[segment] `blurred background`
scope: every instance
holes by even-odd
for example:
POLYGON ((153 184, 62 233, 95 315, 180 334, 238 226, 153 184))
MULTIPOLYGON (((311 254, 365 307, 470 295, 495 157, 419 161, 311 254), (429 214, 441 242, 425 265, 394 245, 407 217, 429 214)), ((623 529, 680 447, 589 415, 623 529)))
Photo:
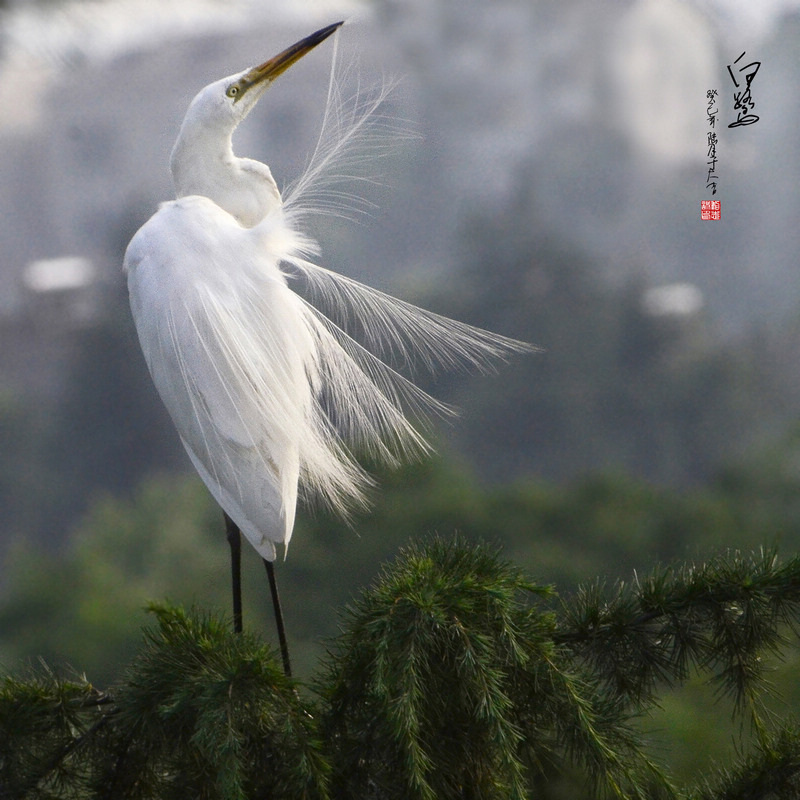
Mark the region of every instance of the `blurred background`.
MULTIPOLYGON (((411 536, 463 534, 495 541, 537 580, 555 583, 564 595, 598 574, 611 581, 674 559, 700 558, 721 548, 775 546, 788 555, 800 547, 800 364, 800 192, 800 3, 655 0, 417 0, 331 1, 156 0, 8 0, 0 5, 0 665, 11 670, 37 655, 85 673, 100 685, 114 680, 137 647, 147 600, 164 598, 228 610, 228 555, 220 513, 192 472, 146 372, 130 319, 121 263, 129 237, 171 193, 169 153, 189 101, 204 84, 266 59, 321 25, 344 18, 337 51, 352 90, 397 79, 384 110, 406 134, 394 139, 365 198, 373 205, 357 222, 321 220, 312 232, 323 245, 325 265, 437 311, 543 346, 543 353, 514 361, 495 376, 443 376, 425 386, 463 410, 457 423, 436 429, 437 459, 381 477, 373 511, 348 527, 315 511, 301 514, 287 561, 279 566, 291 642, 300 677, 307 677, 339 622, 336 613, 411 536), (736 128, 730 64, 762 63, 750 87, 758 123, 736 128), (717 133, 716 195, 707 186, 708 134, 717 133), (721 200, 721 221, 700 221, 700 200, 721 200), (707 116, 707 91, 717 90, 715 128, 707 116)), ((319 131, 334 49, 325 45, 298 64, 272 88, 234 138, 237 153, 266 161, 283 187, 301 172, 319 131)), ((668 699, 659 727, 664 757, 688 775, 731 744, 707 723, 711 699, 699 685, 668 699)), ((271 635, 267 589, 255 555, 249 552, 244 623, 271 635)), ((787 703, 797 702, 796 658, 779 671, 787 703)))

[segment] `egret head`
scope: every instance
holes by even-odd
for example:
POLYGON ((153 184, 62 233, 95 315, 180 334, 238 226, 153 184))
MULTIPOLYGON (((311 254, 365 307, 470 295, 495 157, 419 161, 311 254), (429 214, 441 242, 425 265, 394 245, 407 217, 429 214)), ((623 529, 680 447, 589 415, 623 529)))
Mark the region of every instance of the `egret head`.
POLYGON ((269 84, 303 56, 327 38, 344 23, 338 22, 321 29, 298 42, 262 64, 230 78, 225 88, 225 95, 231 102, 234 108, 239 107, 239 113, 247 114, 257 101, 269 84))
POLYGON ((223 127, 232 131, 249 113, 272 82, 297 61, 336 31, 344 23, 338 22, 325 27, 301 40, 262 64, 214 82, 201 90, 191 103, 184 125, 196 123, 207 128, 223 127))

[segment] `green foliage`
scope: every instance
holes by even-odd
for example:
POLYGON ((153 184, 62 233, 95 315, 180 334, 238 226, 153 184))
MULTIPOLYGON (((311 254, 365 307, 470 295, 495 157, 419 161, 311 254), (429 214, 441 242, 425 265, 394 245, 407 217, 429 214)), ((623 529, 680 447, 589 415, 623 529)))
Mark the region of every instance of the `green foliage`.
POLYGON ((153 607, 159 626, 147 632, 145 645, 127 672, 123 686, 115 692, 116 715, 113 720, 110 752, 93 783, 99 795, 114 787, 114 797, 204 798, 226 800, 244 797, 313 797, 325 795, 327 766, 314 735, 313 722, 288 679, 284 675, 274 654, 249 634, 231 635, 230 626, 210 616, 193 615, 161 606, 153 607))
POLYGON ((508 675, 525 667, 531 649, 544 647, 553 624, 524 609, 516 595, 533 589, 520 576, 485 553, 444 546, 437 541, 428 549, 411 548, 349 612, 347 632, 340 641, 330 677, 330 706, 326 719, 330 739, 335 743, 343 796, 418 797, 458 797, 462 787, 469 786, 472 797, 524 796, 524 771, 520 753, 523 735, 514 715, 508 675))
POLYGON ((800 794, 800 730, 795 726, 790 726, 778 732, 775 736, 759 745, 755 753, 746 759, 734 769, 722 770, 716 779, 704 782, 704 786, 695 794, 693 800, 779 800, 795 800, 800 794))
POLYGON ((349 611, 345 635, 340 638, 327 679, 329 711, 326 718, 327 738, 334 743, 340 796, 394 798, 526 798, 528 776, 537 764, 562 762, 564 752, 589 769, 601 786, 622 793, 621 787, 634 787, 637 762, 642 760, 627 729, 625 717, 600 695, 592 696, 555 644, 556 618, 549 609, 532 606, 529 600, 551 598, 551 591, 531 584, 488 549, 435 541, 425 548, 411 547, 349 611))
MULTIPOLYGON (((320 640, 337 635, 337 618, 330 610, 350 603, 356 588, 372 581, 375 564, 391 558, 411 532, 450 534, 457 529, 465 541, 488 540, 502 543, 504 554, 538 581, 566 587, 565 599, 577 610, 571 587, 584 582, 584 593, 603 599, 605 609, 634 608, 628 621, 636 619, 635 581, 620 588, 613 583, 644 563, 705 558, 724 545, 749 550, 769 536, 779 537, 782 551, 800 549, 800 488, 792 471, 777 465, 791 464, 795 445, 788 441, 785 454, 770 453, 753 469, 728 470, 712 485, 690 492, 675 492, 621 476, 595 476, 561 487, 532 482, 485 488, 447 461, 434 461, 385 476, 370 515, 355 521, 355 530, 325 516, 301 516, 288 560, 277 564, 296 675, 306 680, 314 674, 323 649, 320 640), (600 574, 608 586, 585 583, 600 574)), ((174 602, 229 615, 228 552, 220 513, 197 479, 162 479, 146 482, 132 498, 99 497, 76 532, 71 548, 60 554, 16 546, 9 557, 0 599, 0 666, 19 671, 19 662, 40 657, 62 670, 65 663, 91 676, 94 684, 105 687, 122 680, 122 669, 136 654, 145 606, 150 598, 167 596, 174 602)), ((660 684, 659 700, 664 710, 630 724, 654 739, 653 757, 683 780, 727 761, 730 739, 738 734, 727 701, 713 704, 715 686, 707 687, 702 662, 690 660, 669 689, 660 684)), ((245 626, 271 634, 270 604, 260 561, 245 548, 245 626)), ((780 644, 786 663, 765 656, 760 666, 781 690, 784 706, 773 702, 772 709, 800 708, 800 650, 787 650, 780 644)), ((665 584, 685 579, 679 571, 658 573, 665 584)), ((636 655, 636 636, 623 644, 636 655)), ((617 668, 619 682, 634 680, 617 668)), ((603 656, 605 644, 598 639, 597 652, 603 656)), ((581 657, 593 657, 587 645, 581 657)), ((544 750, 538 753, 547 772, 544 750)), ((659 632, 656 619, 648 624, 659 632)))
POLYGON ((86 737, 97 732, 104 723, 103 709, 109 698, 94 688, 84 679, 63 680, 45 668, 25 680, 6 677, 0 689, 0 799, 30 798, 37 800, 80 797, 73 788, 81 781, 84 770, 81 765, 85 755, 81 747, 86 737))
POLYGON ((753 708, 758 703, 753 688, 763 680, 758 654, 777 650, 782 641, 782 626, 800 623, 800 557, 779 565, 775 553, 764 551, 756 561, 739 558, 717 559, 697 567, 658 572, 633 584, 618 583, 610 598, 600 583, 582 589, 569 606, 570 637, 565 638, 588 663, 613 681, 615 692, 637 702, 659 684, 686 680, 692 667, 706 668, 715 665, 719 671, 715 679, 734 696, 737 704, 753 708))
POLYGON ((733 554, 696 566, 665 570, 604 590, 596 583, 561 601, 552 589, 534 584, 487 546, 439 539, 407 547, 345 611, 342 630, 310 685, 296 684, 282 675, 277 654, 251 634, 234 635, 226 621, 204 613, 153 605, 156 620, 117 687, 101 693, 83 677, 64 679, 43 668, 24 679, 7 675, 0 687, 0 796, 3 800, 174 799, 294 798, 446 800, 546 797, 556 775, 570 796, 704 800, 768 800, 795 797, 800 783, 800 731, 790 723, 778 727, 763 714, 761 696, 768 688, 761 663, 770 652, 782 650, 800 614, 800 557, 781 564, 772 552, 749 558, 733 554), (758 742, 733 765, 695 788, 678 791, 653 763, 636 721, 655 707, 666 688, 684 682, 697 670, 707 674, 756 727, 758 742))
POLYGON ((228 800, 244 797, 325 797, 327 766, 313 733, 313 720, 302 705, 290 681, 285 678, 272 652, 250 635, 231 635, 228 626, 211 617, 154 606, 158 626, 145 632, 145 643, 112 696, 100 695, 85 681, 61 681, 49 673, 26 683, 7 677, 0 695, 0 725, 4 734, 0 760, 0 797, 20 799, 103 797, 228 800))

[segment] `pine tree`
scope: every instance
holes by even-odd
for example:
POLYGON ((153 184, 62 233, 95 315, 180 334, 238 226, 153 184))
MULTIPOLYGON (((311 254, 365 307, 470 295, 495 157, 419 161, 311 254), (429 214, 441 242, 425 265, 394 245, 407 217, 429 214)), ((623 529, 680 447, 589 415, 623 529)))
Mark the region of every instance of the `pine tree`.
POLYGON ((659 570, 626 584, 588 586, 562 600, 551 587, 537 586, 487 546, 437 540, 406 548, 345 611, 342 630, 313 681, 305 686, 284 677, 277 654, 251 634, 233 635, 227 622, 200 612, 153 605, 154 624, 146 630, 142 647, 118 686, 101 692, 83 676, 63 677, 41 666, 22 677, 6 676, 0 687, 0 798, 17 800, 305 798, 438 800, 547 797, 556 776, 570 776, 574 797, 673 798, 724 800, 800 797, 800 729, 774 720, 764 711, 765 657, 786 647, 800 618, 800 558, 781 563, 773 551, 747 557, 734 553, 701 565, 659 570), (657 706, 661 693, 699 671, 709 676, 755 733, 756 747, 734 767, 693 787, 677 789, 650 758, 636 721, 657 706))

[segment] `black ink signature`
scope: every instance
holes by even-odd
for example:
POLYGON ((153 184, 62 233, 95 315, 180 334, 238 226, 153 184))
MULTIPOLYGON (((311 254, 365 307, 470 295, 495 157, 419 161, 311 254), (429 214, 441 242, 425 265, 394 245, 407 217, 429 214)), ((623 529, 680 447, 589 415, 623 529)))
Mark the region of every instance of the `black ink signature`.
POLYGON ((707 135, 708 148, 707 153, 708 161, 706 162, 709 167, 707 174, 707 181, 706 188, 712 189, 712 195, 716 194, 718 176, 715 173, 717 161, 716 150, 718 138, 716 132, 709 132, 707 135))
MULTIPOLYGON (((751 96, 751 84, 761 65, 760 61, 754 61, 738 70, 739 74, 744 73, 744 89, 738 92, 734 92, 734 109, 739 111, 736 120, 727 127, 732 128, 753 124, 760 119, 757 115, 750 113, 755 106, 755 102, 751 96)), ((738 90, 741 86, 731 68, 732 64, 727 66, 730 77, 738 90)), ((745 51, 732 63, 737 64, 745 55, 745 51)))
POLYGON ((715 127, 716 115, 718 114, 718 110, 714 110, 715 100, 718 93, 716 89, 712 90, 707 90, 707 97, 708 101, 707 112, 707 117, 710 127, 715 127))

